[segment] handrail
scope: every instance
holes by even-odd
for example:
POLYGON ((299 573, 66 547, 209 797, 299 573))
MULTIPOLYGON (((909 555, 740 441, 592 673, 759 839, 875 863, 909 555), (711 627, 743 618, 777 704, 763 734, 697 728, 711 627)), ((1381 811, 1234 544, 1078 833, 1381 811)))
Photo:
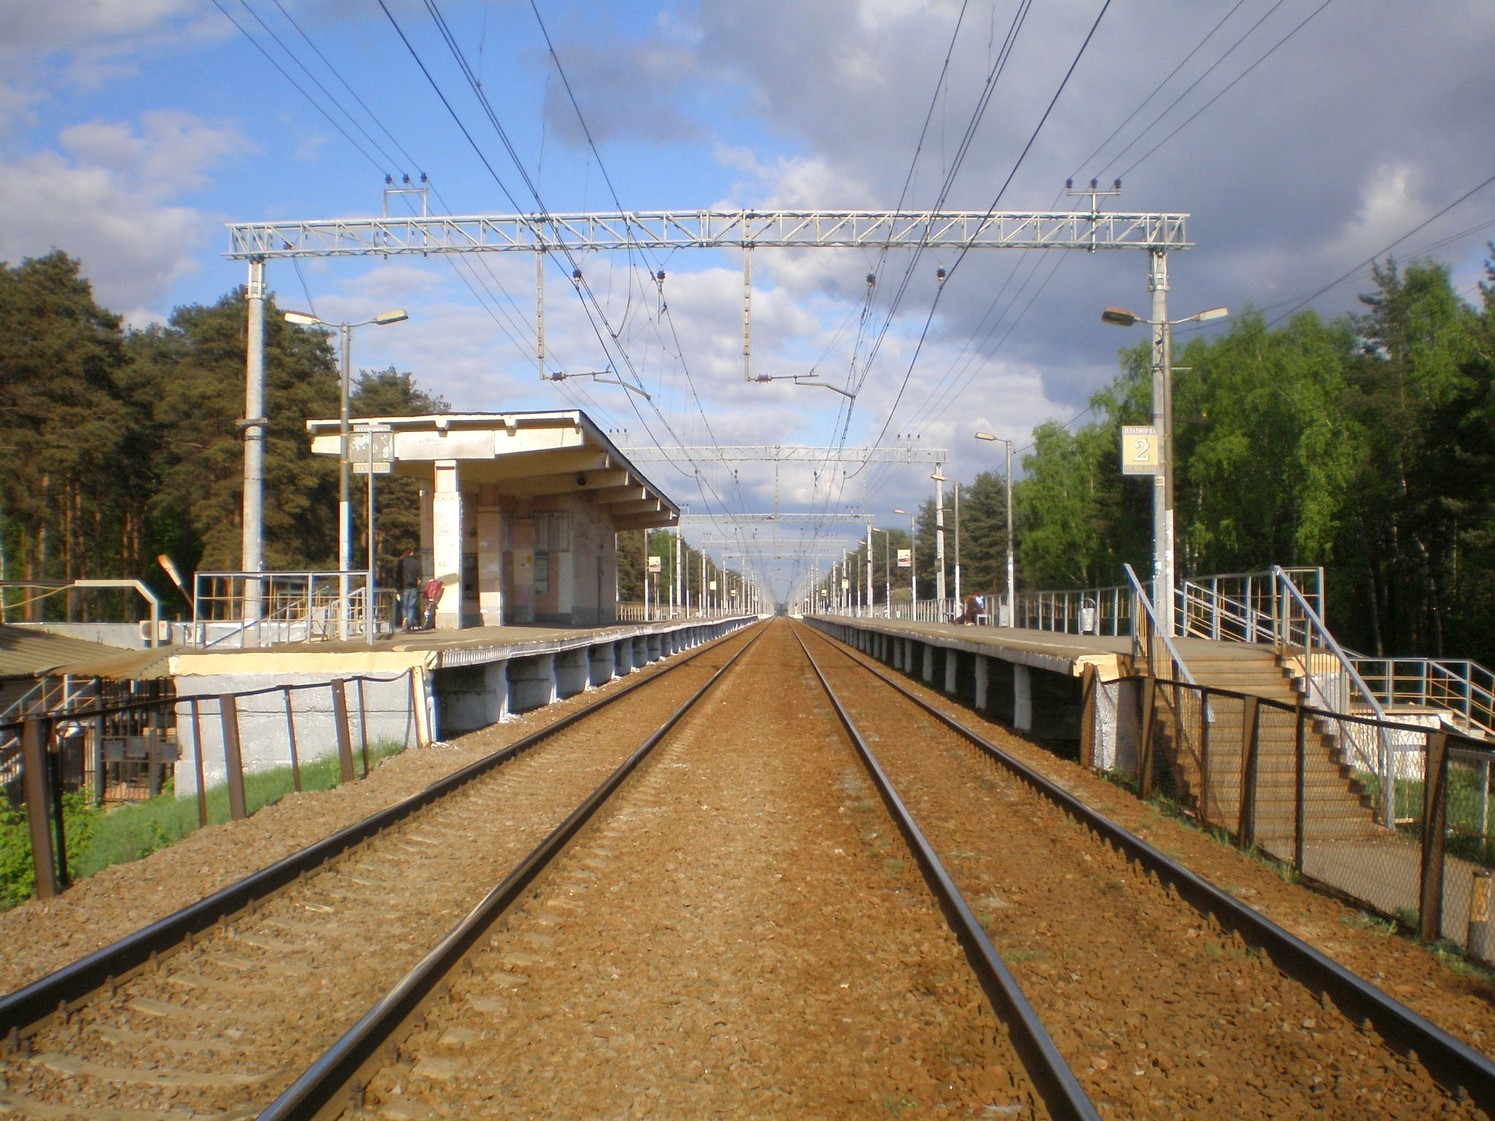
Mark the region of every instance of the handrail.
POLYGON ((1151 676, 1179 680, 1194 686, 1198 685, 1168 634, 1159 629, 1159 622, 1154 607, 1130 565, 1125 563, 1123 567, 1135 604, 1140 605, 1140 610, 1133 610, 1132 650, 1134 661, 1140 654, 1151 676), (1169 661, 1166 673, 1158 673, 1154 660, 1155 649, 1152 641, 1155 637, 1161 639, 1169 661))
POLYGON ((259 646, 279 635, 284 642, 294 640, 293 630, 304 625, 304 637, 310 640, 319 620, 327 625, 336 622, 337 637, 346 637, 357 631, 366 631, 369 614, 366 571, 359 570, 337 571, 199 571, 194 577, 192 642, 206 648, 236 641, 241 648, 247 635, 257 635, 259 646), (210 640, 206 638, 208 624, 221 623, 230 628, 210 640), (251 582, 258 587, 253 595, 248 588, 251 582), (267 604, 271 612, 267 615, 262 612, 267 604))
POLYGON ((1324 569, 1311 566, 1276 567, 1272 570, 1209 575, 1181 581, 1178 590, 1181 626, 1185 634, 1215 640, 1232 640, 1250 643, 1264 641, 1277 633, 1275 622, 1279 610, 1275 572, 1310 578, 1313 590, 1304 597, 1310 600, 1320 618, 1324 615, 1324 569))
POLYGON ((1129 588, 1124 584, 1079 589, 1026 591, 1017 595, 1012 624, 1020 628, 1052 631, 1059 633, 1091 633, 1118 636, 1131 630, 1130 622, 1123 613, 1123 605, 1129 606, 1129 588))
POLYGON ((1391 743, 1385 726, 1387 718, 1383 707, 1317 613, 1284 569, 1275 565, 1272 570, 1275 588, 1289 604, 1295 603, 1301 611, 1302 629, 1302 645, 1294 644, 1295 630, 1287 609, 1278 612, 1276 641, 1279 651, 1285 655, 1291 650, 1301 649, 1305 700, 1311 700, 1315 689, 1325 709, 1348 715, 1348 698, 1331 696, 1321 687, 1315 685, 1312 669, 1315 638, 1321 648, 1331 654, 1344 675, 1376 718, 1381 751, 1382 824, 1388 827, 1394 826, 1394 794, 1393 785, 1395 773, 1391 743))
POLYGON ((1495 673, 1472 660, 1411 657, 1371 657, 1348 650, 1347 656, 1385 706, 1402 703, 1442 709, 1461 717, 1470 728, 1476 728, 1490 736, 1495 736, 1495 673))

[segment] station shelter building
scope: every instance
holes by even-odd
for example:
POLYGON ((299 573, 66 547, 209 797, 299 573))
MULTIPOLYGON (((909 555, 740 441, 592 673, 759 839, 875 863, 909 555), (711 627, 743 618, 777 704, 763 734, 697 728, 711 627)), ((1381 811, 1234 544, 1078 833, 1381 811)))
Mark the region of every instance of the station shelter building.
MULTIPOLYGON (((444 585, 435 620, 436 629, 535 624, 594 626, 615 623, 619 564, 616 534, 623 530, 663 528, 678 524, 679 508, 620 453, 610 439, 580 410, 501 413, 452 413, 356 419, 350 422, 349 459, 357 464, 363 455, 375 463, 376 488, 380 459, 389 462, 388 473, 420 480, 420 542, 416 546, 425 578, 438 577, 444 585)), ((339 455, 341 419, 307 421, 314 454, 339 455)))

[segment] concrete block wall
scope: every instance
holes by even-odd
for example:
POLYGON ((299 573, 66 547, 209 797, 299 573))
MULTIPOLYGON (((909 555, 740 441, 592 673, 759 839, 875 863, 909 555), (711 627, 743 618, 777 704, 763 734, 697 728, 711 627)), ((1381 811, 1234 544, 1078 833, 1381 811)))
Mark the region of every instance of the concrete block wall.
POLYGON ((333 712, 333 689, 343 688, 349 713, 349 735, 357 755, 366 740, 371 747, 388 741, 409 748, 428 740, 431 723, 430 699, 424 674, 408 673, 328 680, 323 674, 239 674, 182 676, 175 679, 177 735, 181 753, 175 769, 175 789, 179 798, 197 795, 197 759, 200 751, 205 785, 210 789, 227 781, 220 694, 236 694, 240 748, 246 774, 290 766, 293 727, 297 759, 303 764, 337 754, 337 730, 333 712))

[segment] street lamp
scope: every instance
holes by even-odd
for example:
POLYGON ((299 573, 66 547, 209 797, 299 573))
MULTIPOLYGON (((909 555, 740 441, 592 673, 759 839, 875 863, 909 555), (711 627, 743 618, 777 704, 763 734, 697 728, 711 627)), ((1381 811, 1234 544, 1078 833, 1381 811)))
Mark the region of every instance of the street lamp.
MULTIPOLYGON (((916 609, 917 599, 915 566, 916 544, 916 513, 908 512, 911 521, 910 548, 910 621, 916 621, 917 615, 916 609)), ((899 508, 894 508, 892 512, 901 515, 907 513, 899 508)))
POLYGON ((943 484, 945 480, 942 470, 942 464, 936 464, 936 471, 930 476, 936 483, 936 562, 937 566, 936 577, 936 598, 939 605, 938 612, 943 617, 946 587, 945 582, 944 530, 943 484))
MULTIPOLYGON (((286 311, 283 319, 295 325, 335 328, 340 334, 340 422, 338 536, 339 600, 339 624, 340 638, 346 639, 348 627, 348 574, 352 566, 351 520, 349 465, 349 404, 351 335, 353 328, 366 325, 387 325, 408 320, 407 312, 401 309, 381 313, 367 320, 343 323, 333 323, 306 313, 286 311)), ((374 605, 370 602, 366 606, 370 635, 372 635, 374 605)))
POLYGON ((1158 447, 1158 468, 1154 478, 1154 596, 1159 628, 1167 638, 1175 637, 1175 546, 1173 490, 1171 327, 1185 323, 1202 323, 1226 317, 1229 313, 1225 306, 1208 309, 1180 319, 1168 320, 1166 309, 1167 276, 1160 276, 1156 264, 1152 280, 1153 300, 1153 317, 1148 319, 1122 308, 1108 307, 1102 312, 1102 322, 1127 328, 1141 322, 1153 328, 1152 395, 1152 420, 1158 447))
POLYGON ((1007 583, 1008 625, 1016 626, 1015 603, 1015 572, 1013 542, 1012 458, 1013 452, 1013 442, 1009 439, 999 437, 987 432, 976 432, 974 437, 979 440, 1004 443, 1006 451, 1006 502, 1007 524, 1006 573, 1007 583))

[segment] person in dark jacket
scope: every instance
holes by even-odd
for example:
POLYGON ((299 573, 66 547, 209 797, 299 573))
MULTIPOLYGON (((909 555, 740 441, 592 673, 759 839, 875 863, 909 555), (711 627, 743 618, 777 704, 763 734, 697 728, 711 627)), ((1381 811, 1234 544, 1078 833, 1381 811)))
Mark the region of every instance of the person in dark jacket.
POLYGON ((396 565, 396 581, 399 597, 397 626, 401 626, 407 632, 415 629, 418 624, 417 609, 421 585, 421 566, 412 549, 407 547, 401 554, 396 565))

